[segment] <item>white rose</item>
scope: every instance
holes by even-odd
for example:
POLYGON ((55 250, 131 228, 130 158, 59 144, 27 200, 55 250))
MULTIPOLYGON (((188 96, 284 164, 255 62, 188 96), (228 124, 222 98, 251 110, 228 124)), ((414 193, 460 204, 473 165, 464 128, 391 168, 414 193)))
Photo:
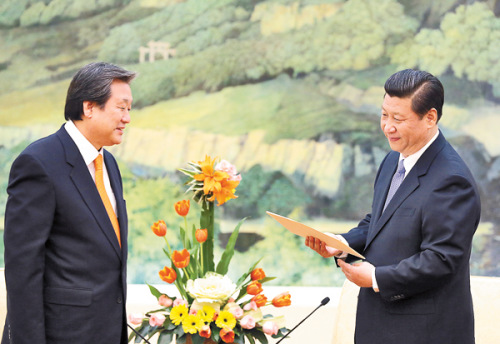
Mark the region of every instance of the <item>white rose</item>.
POLYGON ((186 289, 191 296, 199 302, 218 303, 226 301, 236 291, 236 286, 228 277, 212 272, 208 272, 205 277, 194 280, 188 280, 187 282, 186 289))

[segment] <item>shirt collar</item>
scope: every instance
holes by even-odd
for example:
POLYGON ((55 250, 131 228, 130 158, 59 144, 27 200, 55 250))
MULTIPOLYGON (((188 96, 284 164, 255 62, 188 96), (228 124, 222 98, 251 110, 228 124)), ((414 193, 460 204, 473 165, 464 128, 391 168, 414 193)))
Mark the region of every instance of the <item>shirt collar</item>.
POLYGON ((75 143, 81 154, 87 166, 91 164, 99 154, 102 154, 102 149, 99 151, 90 143, 71 120, 66 122, 64 126, 66 130, 72 139, 75 143))
POLYGON ((402 154, 400 154, 399 161, 403 159, 405 159, 403 163, 405 168, 405 176, 408 175, 409 171, 414 167, 419 159, 432 143, 436 140, 439 135, 439 129, 437 132, 425 146, 415 153, 404 158, 402 154))

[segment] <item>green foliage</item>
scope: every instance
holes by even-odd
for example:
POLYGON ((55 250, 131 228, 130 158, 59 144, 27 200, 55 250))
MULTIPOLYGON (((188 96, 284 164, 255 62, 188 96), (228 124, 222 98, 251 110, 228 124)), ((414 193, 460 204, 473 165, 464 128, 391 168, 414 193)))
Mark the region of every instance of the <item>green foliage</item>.
POLYGON ((0 27, 12 27, 17 25, 21 16, 30 0, 2 0, 0 3, 0 27))
POLYGON ((297 208, 307 205, 310 201, 309 196, 302 190, 293 185, 288 178, 279 172, 270 172, 263 170, 260 165, 255 165, 243 174, 244 176, 238 187, 236 194, 238 195, 237 201, 224 205, 225 215, 235 218, 240 218, 244 216, 252 218, 259 218, 265 215, 265 211, 269 210, 280 214, 287 215, 297 208))
POLYGON ((213 92, 226 87, 275 77, 285 72, 295 76, 314 71, 331 70, 361 70, 381 63, 388 48, 412 35, 416 28, 416 21, 404 16, 403 7, 393 0, 385 0, 377 3, 360 0, 346 2, 339 13, 300 30, 256 37, 243 37, 242 33, 252 25, 247 21, 242 22, 239 18, 247 19, 248 15, 243 9, 230 5, 225 7, 213 6, 209 10, 190 1, 181 6, 170 7, 145 19, 113 29, 101 48, 100 59, 131 63, 138 60, 138 49, 141 44, 145 45, 149 40, 161 40, 169 42, 177 51, 174 59, 138 66, 142 79, 137 98, 137 106, 151 105, 160 100, 183 96, 200 89, 213 92), (386 21, 388 15, 394 20, 386 21), (159 21, 167 21, 160 26, 159 21))
MULTIPOLYGON (((177 50, 177 45, 200 32, 213 26, 217 26, 240 17, 240 11, 231 5, 236 0, 209 0, 203 1, 189 0, 173 6, 167 7, 146 18, 113 29, 103 45, 99 54, 99 59, 103 60, 114 61, 118 63, 129 63, 138 61, 139 56, 138 49, 141 45, 146 46, 149 41, 167 41, 177 50), (136 41, 129 41, 129 36, 132 32, 136 41)), ((178 49, 180 55, 190 52, 178 49)), ((185 44, 186 49, 191 45, 185 44)))
POLYGON ((471 5, 460 5, 455 12, 446 14, 441 23, 439 30, 423 29, 413 38, 408 40, 395 48, 391 58, 393 62, 406 67, 418 67, 424 70, 428 70, 437 75, 443 74, 450 68, 457 77, 477 81, 500 80, 500 66, 497 61, 500 53, 500 21, 488 7, 486 3, 476 2, 471 5))

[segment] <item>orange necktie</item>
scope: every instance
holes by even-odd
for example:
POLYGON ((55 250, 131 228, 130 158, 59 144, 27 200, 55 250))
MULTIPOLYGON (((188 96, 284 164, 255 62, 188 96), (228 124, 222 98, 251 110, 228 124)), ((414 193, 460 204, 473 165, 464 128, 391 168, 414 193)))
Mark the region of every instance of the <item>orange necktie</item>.
POLYGON ((97 188, 109 217, 112 224, 119 243, 121 248, 120 231, 118 220, 110 201, 104 185, 103 170, 103 157, 100 153, 94 161, 95 171, 95 181, 97 188))

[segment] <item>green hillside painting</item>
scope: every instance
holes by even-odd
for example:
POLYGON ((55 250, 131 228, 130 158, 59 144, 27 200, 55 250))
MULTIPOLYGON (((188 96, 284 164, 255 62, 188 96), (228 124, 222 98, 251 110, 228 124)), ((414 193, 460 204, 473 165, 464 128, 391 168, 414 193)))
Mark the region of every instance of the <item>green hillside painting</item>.
MULTIPOLYGON (((14 158, 32 141, 56 131, 64 122, 63 111, 67 87, 76 70, 92 61, 108 61, 139 73, 132 85, 134 99, 132 119, 121 145, 110 148, 121 166, 129 216, 129 283, 159 283, 158 271, 166 264, 161 242, 149 229, 160 218, 167 222, 169 243, 180 248, 178 229, 184 220, 174 212, 174 202, 186 198, 183 174, 177 171, 191 161, 202 161, 206 155, 221 157, 236 165, 243 178, 236 193, 239 197, 216 209, 218 232, 216 243, 220 255, 232 230, 241 218, 248 217, 241 229, 233 265, 235 277, 248 267, 247 261, 262 259, 267 275, 280 277, 271 283, 285 285, 340 286, 344 275, 305 246, 302 239, 291 234, 264 213, 268 210, 306 223, 321 230, 342 233, 353 227, 370 210, 373 184, 378 165, 390 149, 379 127, 380 108, 384 94, 383 85, 389 75, 403 68, 425 69, 439 77, 445 86, 445 106, 440 128, 474 173, 482 196, 482 221, 476 235, 471 263, 472 274, 500 276, 500 116, 500 1, 355 0, 1 0, 0 11, 0 220, 4 215, 9 169, 14 158)), ((191 201, 190 223, 197 222, 197 204, 191 201)), ((3 245, 0 245, 0 267, 3 263, 3 245)))

